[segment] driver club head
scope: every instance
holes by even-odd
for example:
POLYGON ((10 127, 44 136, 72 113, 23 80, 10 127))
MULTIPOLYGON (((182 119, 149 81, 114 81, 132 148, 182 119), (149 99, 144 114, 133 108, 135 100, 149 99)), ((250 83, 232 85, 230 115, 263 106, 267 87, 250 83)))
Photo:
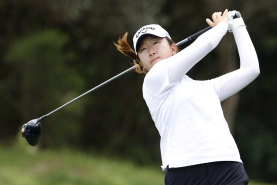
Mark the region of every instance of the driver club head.
POLYGON ((23 137, 25 138, 30 145, 34 146, 38 143, 40 136, 41 132, 40 119, 34 119, 30 121, 22 126, 21 132, 23 137))

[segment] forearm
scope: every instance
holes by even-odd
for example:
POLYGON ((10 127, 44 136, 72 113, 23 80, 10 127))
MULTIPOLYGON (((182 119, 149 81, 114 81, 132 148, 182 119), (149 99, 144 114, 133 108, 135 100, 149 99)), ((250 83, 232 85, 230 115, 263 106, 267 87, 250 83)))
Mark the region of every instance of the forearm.
POLYGON ((169 58, 168 67, 168 72, 170 84, 178 81, 182 79, 185 74, 197 63, 211 51, 216 47, 226 33, 227 32, 228 24, 224 22, 220 23, 216 26, 202 35, 194 42, 189 46, 188 47, 177 54, 169 58))
POLYGON ((215 79, 214 80, 216 88, 219 92, 219 96, 221 101, 222 101, 227 98, 238 92, 250 83, 259 75, 260 71, 259 67, 258 58, 255 49, 248 33, 245 26, 239 26, 233 30, 233 32, 235 40, 238 50, 240 61, 240 68, 237 70, 226 74, 222 76, 215 79))
MULTIPOLYGON (((260 72, 258 59, 254 46, 248 33, 245 26, 239 26, 233 30, 233 33, 238 50, 240 61, 240 69, 242 70, 246 70, 251 74, 254 76, 252 78, 254 79, 258 76, 259 72, 260 72)), ((252 77, 250 75, 249 78, 251 78, 252 77)))

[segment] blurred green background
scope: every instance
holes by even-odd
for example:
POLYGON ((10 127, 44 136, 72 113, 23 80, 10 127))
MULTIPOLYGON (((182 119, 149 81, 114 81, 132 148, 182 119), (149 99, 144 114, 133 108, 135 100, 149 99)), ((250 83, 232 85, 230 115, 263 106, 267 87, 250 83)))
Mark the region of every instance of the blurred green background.
MULTIPOLYGON (((226 118, 237 143, 247 171, 251 180, 272 183, 277 183, 277 143, 276 86, 277 28, 277 4, 275 0, 225 0, 201 0, 197 1, 187 0, 84 0, 80 1, 66 0, 53 1, 47 0, 6 0, 0 2, 0 117, 0 184, 136 184, 162 184, 164 175, 160 168, 159 135, 154 125, 142 96, 141 86, 144 76, 132 72, 86 96, 43 120, 41 141, 37 147, 29 147, 19 134, 22 124, 47 113, 91 88, 130 67, 132 62, 117 51, 113 44, 124 32, 129 32, 129 42, 131 43, 134 32, 145 24, 158 23, 168 30, 172 38, 177 42, 207 26, 205 19, 215 11, 223 11, 225 8, 239 10, 243 16, 260 61, 261 74, 256 80, 238 94, 222 103, 226 118), (39 183, 38 178, 45 179, 39 183), (144 183, 137 179, 145 179, 144 183), (21 182, 15 180, 20 177, 21 182), (128 182, 127 177, 133 179, 128 182), (30 167, 33 162, 35 167, 30 167)), ((240 65, 234 40, 231 33, 227 33, 218 47, 190 71, 189 75, 196 79, 209 79, 236 69, 240 65)))

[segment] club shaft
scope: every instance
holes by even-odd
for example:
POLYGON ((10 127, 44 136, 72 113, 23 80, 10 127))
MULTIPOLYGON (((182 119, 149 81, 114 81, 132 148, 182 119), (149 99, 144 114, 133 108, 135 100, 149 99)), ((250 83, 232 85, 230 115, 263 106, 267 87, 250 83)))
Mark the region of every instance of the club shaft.
MULTIPOLYGON (((135 69, 136 67, 137 66, 133 66, 128 69, 122 72, 107 80, 93 88, 89 90, 75 98, 66 103, 52 111, 47 114, 44 115, 37 119, 40 121, 50 115, 59 110, 75 101, 84 96, 107 84, 112 81, 121 76, 135 69)), ((196 33, 179 42, 175 45, 180 46, 181 46, 186 43, 197 39, 200 35, 209 30, 212 27, 205 27, 207 28, 203 29, 196 33)))
POLYGON ((109 83, 119 77, 129 72, 130 71, 134 70, 136 66, 133 66, 128 69, 120 73, 109 79, 105 81, 93 88, 89 90, 75 98, 59 107, 52 111, 47 114, 44 115, 39 118, 39 120, 41 120, 57 111, 66 106, 77 100, 82 97, 88 94, 105 85, 109 83))
POLYGON ((201 35, 210 29, 211 29, 211 27, 207 27, 194 34, 181 41, 176 44, 177 46, 181 46, 191 41, 194 41, 195 40, 201 35))

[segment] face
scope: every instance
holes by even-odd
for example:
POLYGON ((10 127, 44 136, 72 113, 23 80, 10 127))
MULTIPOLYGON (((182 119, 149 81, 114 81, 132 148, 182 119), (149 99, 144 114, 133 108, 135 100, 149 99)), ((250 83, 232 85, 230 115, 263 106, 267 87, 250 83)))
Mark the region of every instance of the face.
POLYGON ((153 36, 147 36, 142 40, 140 45, 138 49, 138 56, 144 68, 149 71, 156 63, 164 59, 168 58, 172 56, 177 53, 177 48, 175 44, 170 45, 167 40, 166 38, 162 38, 153 36))

